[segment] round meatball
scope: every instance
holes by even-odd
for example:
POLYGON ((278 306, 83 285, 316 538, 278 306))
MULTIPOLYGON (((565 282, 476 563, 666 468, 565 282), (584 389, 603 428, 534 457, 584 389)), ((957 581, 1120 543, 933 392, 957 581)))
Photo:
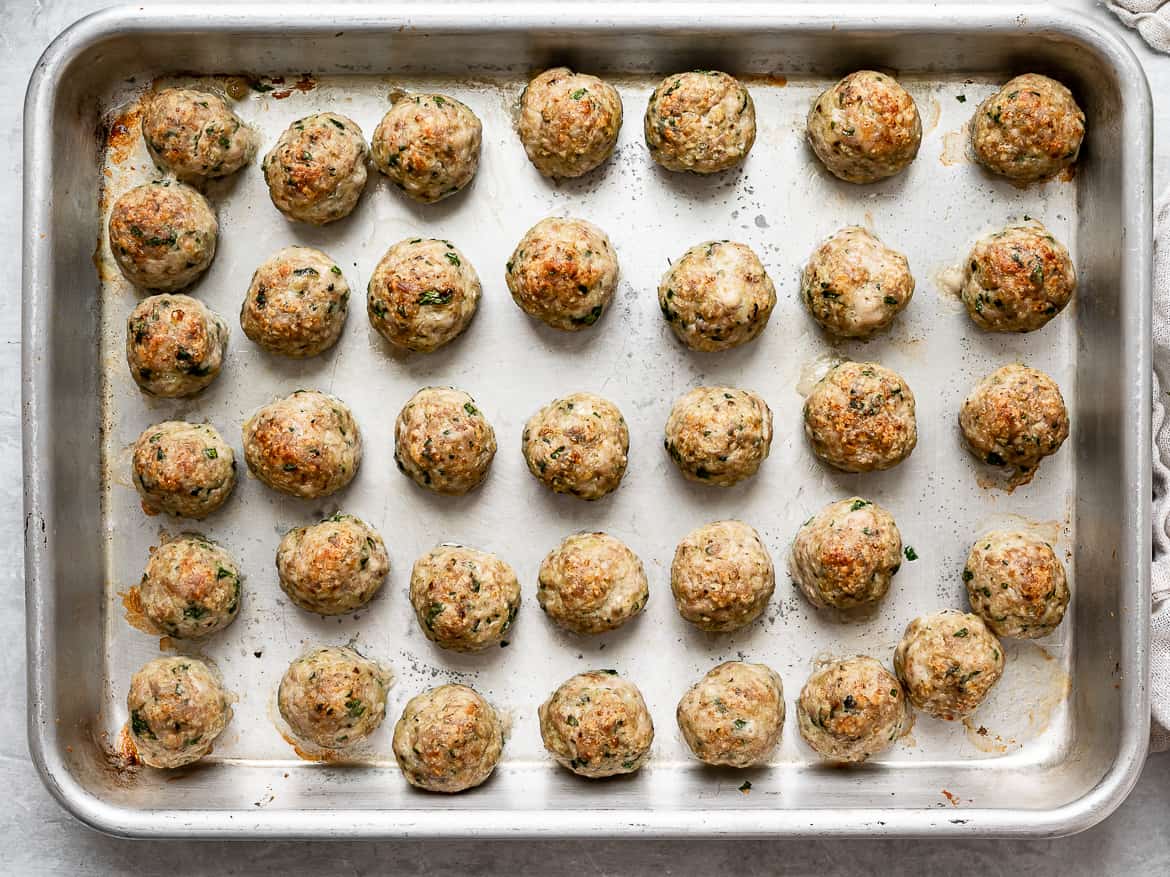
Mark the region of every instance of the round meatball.
POLYGON ((914 706, 937 718, 951 720, 963 718, 976 710, 1003 673, 1004 659, 1000 642, 978 615, 947 609, 914 619, 908 626, 895 651, 894 660, 895 671, 914 706))
POLYGON ((785 717, 782 680, 777 673, 765 665, 733 661, 721 664, 711 670, 685 693, 676 709, 677 722, 687 744, 698 758, 708 764, 745 768, 764 763, 780 740, 785 717))
POLYGON ((390 569, 390 561, 383 539, 376 530, 355 516, 339 512, 318 524, 291 529, 281 541, 275 558, 281 589, 300 608, 323 615, 340 615, 355 611, 370 601, 380 589, 390 569))
POLYGON ((215 255, 218 236, 218 225, 215 213, 205 198, 193 188, 178 182, 158 181, 129 190, 116 200, 110 214, 108 228, 110 249, 121 271, 132 284, 149 290, 172 291, 188 287, 208 269, 215 255))
POLYGON ((569 631, 584 635, 601 633, 616 629, 642 611, 649 597, 647 578, 641 561, 633 551, 617 538, 601 532, 575 534, 567 537, 543 559, 539 571, 537 597, 541 607, 556 624, 569 631))
POLYGON ((1050 545, 1032 534, 1020 531, 1001 530, 989 533, 978 540, 970 551, 962 574, 971 607, 997 636, 1035 639, 1048 635, 1062 622, 1070 597, 1065 568, 1050 545))
POLYGON ((395 461, 399 469, 420 486, 440 494, 462 496, 477 487, 485 478, 497 448, 494 430, 468 393, 449 387, 427 387, 416 392, 404 406, 398 416, 395 427, 395 461))
POLYGON ((899 681, 879 662, 871 657, 857 656, 833 663, 813 673, 802 689, 796 704, 799 731, 806 743, 822 757, 835 762, 858 763, 886 749, 912 726, 912 717, 908 699, 899 681))
POLYGON ((140 761, 150 767, 167 769, 181 767, 199 760, 207 754, 232 717, 232 696, 224 689, 218 674, 211 666, 195 658, 176 656, 158 658, 141 667, 132 677, 127 698, 130 736, 140 761))
POLYGON ((141 498, 143 510, 148 514, 164 513, 177 517, 202 519, 221 507, 232 493, 236 480, 236 464, 233 450, 211 424, 194 424, 181 421, 167 421, 149 427, 140 434, 132 449, 132 481, 141 498))
POLYGON ((255 154, 257 142, 256 136, 218 95, 189 88, 168 88, 152 96, 147 103, 141 121, 143 138, 156 164, 174 173, 177 178, 187 183, 233 174, 250 161, 255 154))
POLYGON ((690 391, 676 401, 666 422, 664 446, 684 476, 692 481, 724 487, 733 485, 755 474, 764 459, 768 456, 773 435, 771 410, 761 397, 752 392, 728 387, 699 387, 690 391))
POLYGON ((126 356, 132 377, 143 391, 154 396, 173 398, 193 395, 209 385, 219 374, 228 343, 229 331, 226 321, 199 301, 186 295, 162 294, 143 299, 132 311, 127 322, 126 356))
POLYGON ((272 489, 305 499, 314 499, 330 495, 350 484, 360 464, 362 448, 360 430, 349 409, 340 399, 317 391, 299 389, 289 396, 259 408, 243 426, 244 455, 249 468, 258 479, 272 489))
POLYGON ((346 217, 354 210, 366 184, 367 174, 367 146, 360 128, 352 119, 336 113, 320 113, 297 120, 288 127, 263 159, 262 168, 272 202, 289 219, 316 225, 323 225, 346 217))
POLYGON ((586 500, 597 500, 617 489, 625 473, 629 446, 629 431, 624 417, 614 404, 594 394, 581 392, 555 400, 538 411, 527 423, 522 435, 522 451, 531 473, 552 491, 571 495, 586 500))
POLYGON ((1076 161, 1085 131, 1085 116, 1068 89, 1061 83, 1040 74, 1024 74, 1011 80, 982 103, 974 115, 971 126, 972 145, 976 159, 990 171, 1016 181, 1029 182, 1052 177, 1076 161))
POLYGON ((410 578, 410 599, 418 621, 428 639, 443 648, 459 652, 476 652, 500 643, 513 624, 521 602, 520 586, 512 568, 496 555, 459 545, 443 544, 422 555, 415 563, 410 578))
POLYGON ((152 633, 164 634, 177 639, 198 639, 225 628, 237 617, 242 593, 242 578, 234 561, 225 549, 199 534, 183 534, 164 542, 152 551, 140 583, 126 594, 127 620, 134 626, 152 633))
POLYGON ((671 586, 678 610, 685 619, 704 631, 727 632, 743 628, 761 615, 773 593, 775 583, 773 563, 756 530, 741 521, 725 520, 707 524, 692 531, 677 545, 671 568, 671 586))
POLYGON ((608 158, 614 150, 623 119, 623 105, 617 89, 595 76, 575 72, 563 66, 545 71, 529 82, 521 96, 519 109, 518 132, 529 159, 542 175, 554 178, 576 178, 592 170, 608 158))
POLYGON ((807 138, 814 152, 831 174, 847 182, 862 184, 875 182, 892 176, 904 170, 917 156, 922 136, 921 120, 914 100, 899 83, 889 76, 873 71, 863 70, 849 74, 819 96, 810 110, 807 120, 807 138))
POLYGON ((790 574, 810 602, 816 606, 849 609, 877 602, 884 597, 901 565, 902 543, 899 531, 892 515, 879 505, 859 497, 852 497, 828 505, 802 525, 792 544, 789 567, 790 574))
POLYGON ((748 91, 734 76, 718 71, 693 71, 669 76, 656 87, 649 99, 644 119, 645 139, 652 158, 667 170, 711 174, 732 168, 745 160, 756 139, 755 107, 748 91))
POLYGON ((567 331, 579 331, 596 323, 612 299, 617 286, 619 269, 616 255, 608 238, 601 229, 586 220, 550 217, 537 223, 521 239, 506 266, 506 282, 516 304, 529 315, 554 328, 567 331))
POLYGON ((654 735, 653 722, 641 693, 633 683, 621 677, 613 670, 599 670, 577 674, 566 681, 539 707, 538 714, 542 738, 546 749, 560 765, 583 777, 600 778, 637 771, 647 760, 654 735))
POLYGON ((339 266, 325 253, 309 247, 291 246, 278 251, 257 269, 253 276, 241 308, 241 325, 246 336, 269 352, 299 358, 315 356, 332 347, 339 338, 347 317, 350 290, 339 266))
POLYGON ((1041 328, 1068 304, 1076 288, 1076 273, 1067 249, 1042 227, 1032 225, 1008 226, 978 241, 967 259, 960 295, 971 319, 982 329, 995 332, 1030 332, 1041 328))
POLYGON ((692 247, 673 263, 661 280, 658 290, 658 300, 662 314, 680 340, 690 349, 708 352, 726 350, 754 340, 766 327, 776 301, 775 287, 755 253, 747 245, 725 241, 708 241, 692 247))
POLYGON ((801 281, 801 294, 810 314, 824 330, 835 337, 864 339, 886 329, 907 305, 914 293, 915 283, 904 255, 888 247, 864 228, 853 226, 837 231, 813 253, 803 271, 801 281))
POLYGON ((846 472, 865 472, 889 469, 905 460, 914 449, 917 439, 914 396, 903 379, 893 371, 871 362, 843 362, 831 370, 814 388, 806 399, 803 410, 805 432, 814 453, 823 461, 846 472))
POLYGON ((459 100, 440 94, 402 95, 384 116, 374 132, 371 144, 371 155, 376 167, 410 198, 423 203, 434 203, 454 194, 471 182, 478 168, 481 144, 482 125, 475 113, 459 100))
POLYGON ((393 752, 405 779, 413 786, 434 792, 455 793, 480 785, 490 776, 501 758, 504 739, 502 724, 494 708, 472 688, 463 685, 447 684, 428 690, 408 701, 395 727, 393 739, 393 752))
POLYGON ((385 714, 390 674, 376 663, 349 647, 318 647, 290 663, 279 685, 277 702, 281 716, 297 738, 324 749, 339 749, 347 747, 369 736, 380 726, 385 714))

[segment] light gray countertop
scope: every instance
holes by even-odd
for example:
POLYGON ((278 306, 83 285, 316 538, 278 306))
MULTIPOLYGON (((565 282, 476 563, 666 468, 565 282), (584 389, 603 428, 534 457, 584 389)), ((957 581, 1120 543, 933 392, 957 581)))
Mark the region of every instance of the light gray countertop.
MULTIPOLYGON (((74 821, 49 798, 29 761, 25 735, 25 687, 20 424, 20 198, 23 96, 31 68, 47 43, 74 19, 110 4, 101 0, 0 0, 0 164, 4 197, 0 220, 0 256, 9 267, 0 310, 0 385, 8 388, 0 403, 0 682, 11 706, 0 712, 0 786, 9 800, 0 810, 0 874, 206 873, 473 873, 674 874, 733 872, 739 875, 774 873, 848 875, 894 870, 906 874, 947 872, 1025 875, 1058 874, 1170 874, 1170 753, 1151 757, 1135 791, 1120 810, 1100 825, 1073 838, 1045 841, 934 842, 927 840, 776 842, 759 841, 539 842, 267 843, 132 842, 102 836, 74 821)), ((1154 54, 1128 30, 1125 35, 1144 63, 1155 95, 1155 180, 1158 193, 1170 186, 1170 57, 1154 54)), ((1089 10, 1103 27, 1119 27, 1106 10, 1090 0, 1066 0, 1067 5, 1089 10)))

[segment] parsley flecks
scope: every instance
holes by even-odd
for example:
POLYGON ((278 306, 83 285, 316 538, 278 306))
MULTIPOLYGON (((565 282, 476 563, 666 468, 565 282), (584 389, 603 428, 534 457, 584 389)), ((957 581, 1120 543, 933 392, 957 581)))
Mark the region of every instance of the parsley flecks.
POLYGON ((908 561, 913 561, 917 560, 919 556, 915 550, 912 546, 905 546, 904 553, 908 561))

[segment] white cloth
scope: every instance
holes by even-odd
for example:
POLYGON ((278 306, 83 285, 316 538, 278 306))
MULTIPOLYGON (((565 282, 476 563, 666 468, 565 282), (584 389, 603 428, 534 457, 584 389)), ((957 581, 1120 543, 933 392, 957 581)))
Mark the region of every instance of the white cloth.
POLYGON ((1170 0, 1108 0, 1107 5, 1126 25, 1137 30, 1151 47, 1159 51, 1170 53, 1170 0))

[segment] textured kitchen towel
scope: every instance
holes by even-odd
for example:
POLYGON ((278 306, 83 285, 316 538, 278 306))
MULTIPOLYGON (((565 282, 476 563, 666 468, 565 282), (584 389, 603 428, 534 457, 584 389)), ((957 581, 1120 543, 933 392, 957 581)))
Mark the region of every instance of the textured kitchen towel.
POLYGON ((1151 649, 1151 694, 1152 714, 1151 747, 1159 751, 1170 749, 1170 467, 1170 430, 1165 403, 1170 387, 1170 193, 1157 207, 1155 215, 1155 238, 1153 319, 1154 366, 1153 419, 1155 442, 1154 473, 1152 598, 1154 602, 1151 649))
POLYGON ((1109 0, 1108 6, 1126 25, 1137 30, 1152 47, 1160 51, 1170 53, 1170 0, 1109 0))

